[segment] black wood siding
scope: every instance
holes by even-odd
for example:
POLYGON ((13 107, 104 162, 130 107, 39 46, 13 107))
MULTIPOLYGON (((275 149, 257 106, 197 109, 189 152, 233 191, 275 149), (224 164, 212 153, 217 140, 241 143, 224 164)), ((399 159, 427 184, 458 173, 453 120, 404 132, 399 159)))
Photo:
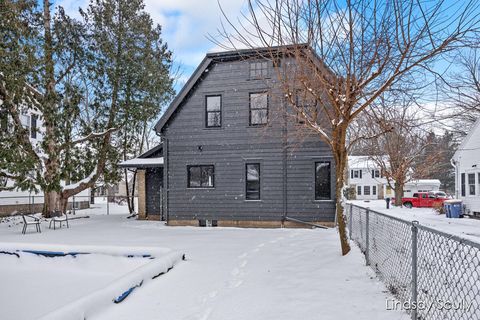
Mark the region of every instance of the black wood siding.
POLYGON ((168 164, 168 219, 190 219, 281 220, 285 213, 291 217, 312 221, 334 221, 334 185, 335 181, 334 164, 329 147, 313 133, 298 132, 303 128, 295 124, 294 118, 284 117, 282 102, 276 101, 274 89, 269 102, 269 125, 265 127, 249 127, 249 93, 262 91, 276 86, 274 79, 264 80, 249 80, 249 63, 245 61, 220 62, 210 66, 208 71, 164 128, 162 133, 168 141, 165 157, 168 164), (332 160, 332 201, 315 201, 314 192, 315 182, 314 163, 323 160, 332 160), (187 189, 187 166, 200 164, 215 164, 215 189, 187 189), (245 201, 245 166, 247 162, 261 163, 261 201, 245 201), (222 94, 222 128, 205 128, 205 95, 222 94))

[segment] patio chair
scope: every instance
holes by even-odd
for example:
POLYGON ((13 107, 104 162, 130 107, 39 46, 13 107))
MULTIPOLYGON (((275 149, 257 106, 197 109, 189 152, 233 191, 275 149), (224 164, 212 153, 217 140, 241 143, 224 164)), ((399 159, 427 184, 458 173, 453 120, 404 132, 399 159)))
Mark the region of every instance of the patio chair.
POLYGON ((56 230, 56 224, 58 223, 60 228, 62 227, 62 223, 65 223, 68 229, 69 227, 68 216, 69 215, 65 213, 63 216, 60 212, 55 212, 60 214, 58 216, 54 216, 50 221, 49 225, 49 229, 51 229, 52 223, 53 223, 54 230, 56 230))
POLYGON ((41 233, 40 220, 39 218, 26 214, 22 214, 23 224, 22 234, 25 234, 28 226, 31 225, 35 226, 37 232, 41 233), (26 217, 33 219, 34 220, 27 220, 26 217))

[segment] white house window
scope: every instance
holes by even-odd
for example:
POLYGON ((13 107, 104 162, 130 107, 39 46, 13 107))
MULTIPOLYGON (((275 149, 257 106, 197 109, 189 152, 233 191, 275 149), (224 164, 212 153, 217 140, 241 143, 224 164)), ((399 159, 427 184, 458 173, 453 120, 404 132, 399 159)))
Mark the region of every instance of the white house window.
POLYGON ((466 193, 466 184, 465 173, 461 173, 461 196, 464 197, 465 197, 466 193))
POLYGON ((362 171, 360 170, 352 170, 351 173, 351 178, 360 178, 361 180, 362 176, 362 171))
POLYGON ((357 186, 357 195, 361 195, 362 194, 362 190, 361 186, 357 186))
POLYGON ((475 182, 475 175, 473 172, 472 174, 468 174, 468 179, 469 191, 469 195, 475 195, 476 192, 475 191, 476 187, 475 182))
POLYGON ((364 195, 370 195, 370 186, 364 186, 364 195))
POLYGON ((372 170, 372 178, 380 178, 380 170, 372 170))
POLYGON ((36 139, 37 137, 37 125, 38 115, 31 114, 30 129, 30 136, 32 139, 36 139))
POLYGON ((250 63, 250 77, 251 79, 255 79, 264 78, 268 76, 268 62, 266 61, 256 61, 250 63))
POLYGON ((372 195, 376 195, 377 193, 377 187, 376 186, 372 186, 372 195))

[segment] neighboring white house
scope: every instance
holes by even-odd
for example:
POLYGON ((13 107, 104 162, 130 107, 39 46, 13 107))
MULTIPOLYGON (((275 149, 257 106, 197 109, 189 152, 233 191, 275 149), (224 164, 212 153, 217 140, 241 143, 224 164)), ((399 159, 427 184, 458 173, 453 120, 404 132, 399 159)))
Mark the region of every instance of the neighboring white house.
POLYGON ((452 159, 452 163, 455 168, 455 196, 463 201, 467 214, 480 215, 480 117, 473 126, 456 151, 452 159))
POLYGON ((355 189, 356 199, 363 200, 383 199, 386 197, 393 197, 394 195, 393 190, 387 186, 387 180, 381 175, 381 171, 379 166, 367 156, 348 156, 348 185, 355 189))
MULTIPOLYGON (((392 188, 388 185, 387 180, 382 174, 380 167, 372 160, 367 156, 348 156, 348 185, 355 189, 356 199, 363 200, 369 200, 389 198, 393 198, 395 194, 392 188)), ((418 180, 413 180, 405 184, 403 196, 411 196, 416 192, 438 191, 441 183, 438 179, 420 179, 418 180)))

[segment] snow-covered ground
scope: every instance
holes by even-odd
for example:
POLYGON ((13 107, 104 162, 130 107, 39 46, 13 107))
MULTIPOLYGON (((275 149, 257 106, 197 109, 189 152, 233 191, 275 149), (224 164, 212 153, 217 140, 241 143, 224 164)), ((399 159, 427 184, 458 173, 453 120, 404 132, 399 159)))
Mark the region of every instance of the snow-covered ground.
MULTIPOLYGON (((386 311, 385 300, 391 296, 369 268, 365 267, 363 256, 355 246, 347 257, 340 256, 338 238, 336 230, 205 228, 183 227, 167 227, 161 222, 126 219, 126 207, 111 206, 110 215, 105 215, 105 210, 99 205, 92 209, 77 212, 77 216, 89 214, 90 218, 71 221, 71 229, 49 230, 45 221, 41 234, 31 232, 21 235, 21 226, 14 218, 0 225, 0 243, 13 242, 45 244, 167 247, 185 253, 187 260, 178 264, 171 272, 147 283, 135 291, 121 304, 113 304, 103 312, 89 319, 183 319, 187 320, 262 319, 325 319, 409 319, 408 315, 400 311, 386 311)), ((56 303, 60 304, 77 297, 70 292, 85 293, 107 284, 111 279, 135 266, 135 259, 113 266, 111 261, 95 261, 93 256, 73 267, 71 258, 55 258, 51 260, 39 257, 24 260, 9 256, 0 255, 0 307, 2 319, 23 319, 20 310, 24 306, 33 309, 56 303), (55 283, 49 275, 60 269, 72 273, 74 279, 82 269, 86 272, 63 287, 61 283, 55 283), (23 274, 29 274, 29 283, 17 283, 23 274), (95 262, 103 266, 95 269, 95 262), (32 271, 38 275, 32 277, 32 271)))
POLYGON ((356 205, 374 210, 379 212, 411 221, 417 220, 422 225, 434 228, 438 230, 480 243, 480 220, 468 218, 448 218, 443 214, 439 214, 431 208, 413 208, 409 209, 404 207, 390 207, 390 209, 386 209, 386 204, 384 200, 369 200, 371 201, 355 200, 357 201, 349 201, 356 205))

